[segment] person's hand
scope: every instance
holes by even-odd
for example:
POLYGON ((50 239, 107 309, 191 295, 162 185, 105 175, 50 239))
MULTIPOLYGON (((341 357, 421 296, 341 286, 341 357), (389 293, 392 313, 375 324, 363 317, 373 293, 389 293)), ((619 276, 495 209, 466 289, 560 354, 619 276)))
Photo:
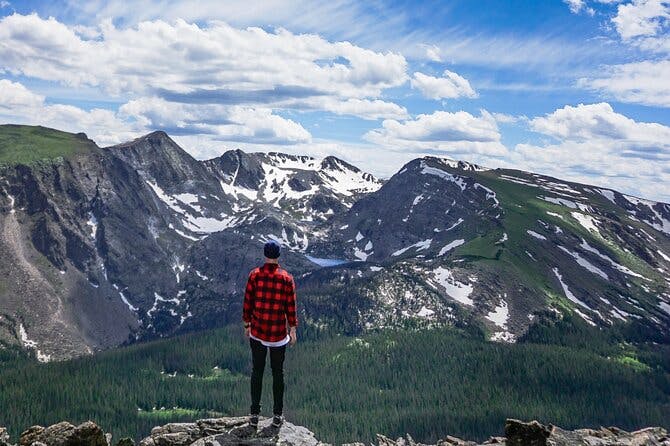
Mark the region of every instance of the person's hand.
POLYGON ((244 334, 246 338, 249 338, 250 336, 250 325, 249 327, 245 327, 244 330, 244 334))
POLYGON ((290 338, 289 343, 292 347, 297 341, 296 327, 292 327, 291 326, 289 334, 290 338))

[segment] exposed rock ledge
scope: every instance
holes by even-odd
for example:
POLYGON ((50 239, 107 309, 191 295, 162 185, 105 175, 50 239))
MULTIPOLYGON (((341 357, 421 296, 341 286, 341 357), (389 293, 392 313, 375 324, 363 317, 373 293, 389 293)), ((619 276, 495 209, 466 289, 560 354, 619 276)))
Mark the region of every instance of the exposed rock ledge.
MULTIPOLYGON (((152 429, 151 435, 141 441, 139 446, 216 446, 239 445, 325 446, 309 429, 286 422, 279 428, 272 428, 270 418, 261 418, 257 432, 249 426, 246 417, 227 417, 223 418, 199 420, 193 423, 172 423, 152 429)), ((665 429, 658 427, 647 428, 632 432, 627 432, 614 427, 595 429, 566 430, 550 425, 543 425, 535 421, 530 422, 508 419, 505 424, 505 437, 493 437, 481 444, 448 436, 437 442, 437 446, 478 446, 491 444, 513 446, 566 446, 570 445, 591 446, 634 446, 651 445, 670 446, 670 437, 665 429)), ((19 446, 134 446, 134 442, 126 437, 113 444, 111 434, 106 434, 94 423, 89 421, 76 426, 65 421, 48 427, 34 426, 21 433, 19 446)), ((393 440, 383 435, 377 434, 378 446, 428 446, 414 441, 410 435, 393 440)), ((0 428, 0 446, 11 446, 9 436, 4 428, 0 428)), ((351 443, 346 446, 365 446, 365 443, 351 443)))

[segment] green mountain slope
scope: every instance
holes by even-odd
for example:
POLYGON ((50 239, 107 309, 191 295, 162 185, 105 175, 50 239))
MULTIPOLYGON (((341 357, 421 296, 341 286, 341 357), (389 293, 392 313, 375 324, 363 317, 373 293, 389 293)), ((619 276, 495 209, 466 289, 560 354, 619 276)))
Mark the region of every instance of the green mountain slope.
POLYGON ((22 164, 29 165, 43 161, 51 161, 60 158, 66 158, 89 150, 96 145, 83 134, 73 134, 39 126, 9 125, 0 125, 0 166, 22 164))
MULTIPOLYGON (((346 288, 358 296, 349 302, 364 302, 366 307, 358 325, 394 325, 402 315, 427 323, 455 323, 483 324, 491 340, 512 341, 521 336, 539 319, 556 315, 575 314, 591 325, 606 328, 621 325, 643 326, 661 342, 670 342, 670 205, 637 198, 608 189, 564 181, 533 173, 503 169, 490 169, 445 158, 427 156, 408 163, 377 191, 362 198, 345 214, 334 217, 326 229, 327 237, 310 245, 315 257, 358 258, 370 264, 371 273, 362 263, 355 265, 362 272, 359 279, 347 274, 348 265, 336 267, 349 281, 346 288), (396 282, 393 287, 383 288, 392 277, 396 282)), ((314 290, 320 286, 311 282, 312 275, 304 280, 314 290)), ((313 313, 314 319, 329 323, 333 322, 313 313)))

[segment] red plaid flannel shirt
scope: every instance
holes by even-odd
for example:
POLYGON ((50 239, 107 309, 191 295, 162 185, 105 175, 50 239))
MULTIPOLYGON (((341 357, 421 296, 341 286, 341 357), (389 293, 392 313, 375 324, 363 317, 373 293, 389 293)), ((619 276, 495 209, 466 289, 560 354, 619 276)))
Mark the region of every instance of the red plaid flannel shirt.
POLYGON ((246 286, 243 308, 243 322, 251 322, 251 335, 268 342, 275 342, 284 339, 287 335, 286 321, 292 327, 297 326, 296 305, 296 294, 295 283, 292 275, 274 263, 266 263, 262 266, 255 268, 250 272, 246 286))

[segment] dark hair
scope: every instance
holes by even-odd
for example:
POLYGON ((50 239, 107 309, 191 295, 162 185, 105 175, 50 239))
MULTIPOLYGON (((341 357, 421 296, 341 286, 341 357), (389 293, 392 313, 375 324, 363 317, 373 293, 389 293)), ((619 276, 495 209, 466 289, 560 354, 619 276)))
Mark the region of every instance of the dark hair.
POLYGON ((274 240, 270 240, 264 244, 264 253, 265 257, 272 259, 277 259, 280 255, 280 247, 279 243, 274 240))

